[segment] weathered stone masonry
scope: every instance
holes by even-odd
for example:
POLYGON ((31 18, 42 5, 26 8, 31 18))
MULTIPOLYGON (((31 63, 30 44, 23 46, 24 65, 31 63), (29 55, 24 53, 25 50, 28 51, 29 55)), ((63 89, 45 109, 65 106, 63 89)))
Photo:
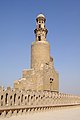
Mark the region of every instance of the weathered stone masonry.
POLYGON ((59 93, 46 91, 42 92, 44 91, 30 91, 22 90, 8 89, 7 90, 1 89, 0 92, 0 116, 4 117, 8 115, 12 116, 10 115, 20 114, 26 112, 34 110, 33 111, 40 109, 41 110, 46 109, 50 109, 56 107, 67 106, 71 106, 80 105, 80 97, 78 96, 71 95, 62 93, 59 93))

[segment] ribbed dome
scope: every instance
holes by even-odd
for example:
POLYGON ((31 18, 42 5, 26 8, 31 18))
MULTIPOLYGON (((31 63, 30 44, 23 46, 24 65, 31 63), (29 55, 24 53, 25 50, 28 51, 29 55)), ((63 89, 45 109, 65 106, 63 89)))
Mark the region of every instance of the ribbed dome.
POLYGON ((46 17, 42 14, 40 14, 36 17, 38 18, 41 17, 45 18, 46 17))

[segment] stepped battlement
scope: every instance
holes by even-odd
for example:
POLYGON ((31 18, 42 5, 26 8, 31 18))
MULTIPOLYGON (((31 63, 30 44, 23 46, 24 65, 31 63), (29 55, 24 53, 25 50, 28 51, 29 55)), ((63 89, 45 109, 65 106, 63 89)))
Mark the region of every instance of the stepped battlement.
POLYGON ((73 106, 80 105, 80 96, 76 96, 68 94, 54 92, 48 91, 32 91, 18 90, 7 88, 9 89, 4 90, 6 89, 0 89, 0 116, 5 116, 9 113, 11 115, 15 113, 16 110, 16 114, 20 112, 20 111, 24 111, 25 110, 27 112, 29 110, 35 109, 33 110, 40 108, 40 109, 45 108, 45 109, 48 108, 58 107, 69 106, 73 106))

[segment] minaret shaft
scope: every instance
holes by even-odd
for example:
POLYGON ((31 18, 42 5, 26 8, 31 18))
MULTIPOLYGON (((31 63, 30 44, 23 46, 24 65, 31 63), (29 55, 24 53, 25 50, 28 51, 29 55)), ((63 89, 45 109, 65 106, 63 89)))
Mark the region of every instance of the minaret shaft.
POLYGON ((46 36, 48 31, 45 26, 45 22, 46 20, 44 16, 40 16, 40 14, 36 19, 36 29, 34 30, 35 36, 35 42, 32 43, 31 50, 31 68, 37 69, 38 67, 40 69, 41 66, 43 66, 43 64, 48 64, 50 60, 50 46, 48 42, 46 40, 46 36))

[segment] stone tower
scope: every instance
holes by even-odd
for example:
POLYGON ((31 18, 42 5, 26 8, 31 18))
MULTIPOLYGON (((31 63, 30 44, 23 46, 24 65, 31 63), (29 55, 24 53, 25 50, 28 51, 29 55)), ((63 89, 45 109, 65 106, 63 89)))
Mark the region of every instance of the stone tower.
POLYGON ((35 36, 35 42, 32 43, 31 50, 31 68, 38 69, 40 69, 45 63, 48 64, 50 60, 50 46, 48 42, 46 40, 46 36, 48 31, 45 26, 45 22, 46 20, 43 14, 39 14, 36 19, 36 29, 34 30, 35 36))
POLYGON ((39 14, 36 19, 36 29, 34 30, 35 36, 35 41, 32 43, 31 48, 31 69, 27 70, 23 70, 22 74, 22 78, 20 80, 16 80, 14 83, 14 88, 17 89, 35 90, 40 90, 44 91, 45 90, 58 92, 59 91, 58 78, 58 74, 55 70, 54 68, 53 59, 50 55, 50 47, 49 42, 47 42, 46 38, 48 31, 45 26, 45 23, 46 19, 44 15, 43 14, 39 14))

